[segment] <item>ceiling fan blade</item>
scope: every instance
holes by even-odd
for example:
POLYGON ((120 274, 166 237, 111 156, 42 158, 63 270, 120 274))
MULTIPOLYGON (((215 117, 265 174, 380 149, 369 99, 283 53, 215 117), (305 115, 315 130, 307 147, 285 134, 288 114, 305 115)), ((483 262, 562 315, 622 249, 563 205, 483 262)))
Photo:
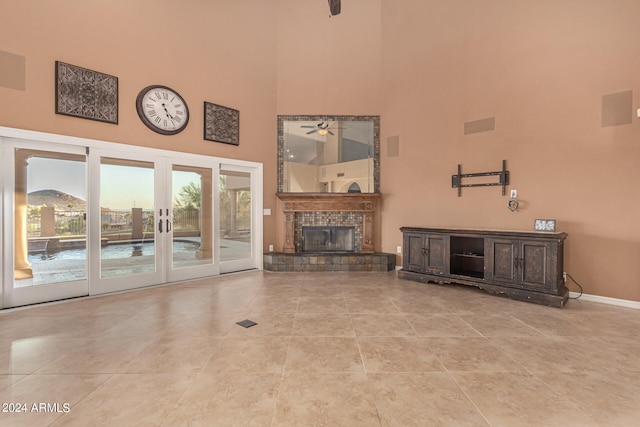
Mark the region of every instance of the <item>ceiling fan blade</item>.
POLYGON ((314 129, 305 133, 308 134, 306 135, 311 134, 317 132, 317 129, 314 129))
POLYGON ((329 130, 326 131, 331 135, 336 135, 334 133, 329 130))
POLYGON ((317 126, 309 125, 304 125, 299 127, 304 128, 315 128, 313 129, 317 128, 317 126))

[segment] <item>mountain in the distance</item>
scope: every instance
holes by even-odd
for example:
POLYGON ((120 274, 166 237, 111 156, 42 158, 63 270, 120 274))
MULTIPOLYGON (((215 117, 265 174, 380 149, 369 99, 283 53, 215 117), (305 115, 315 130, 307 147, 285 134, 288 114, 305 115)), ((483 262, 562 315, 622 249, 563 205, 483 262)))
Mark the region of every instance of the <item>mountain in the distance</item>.
POLYGON ((86 201, 66 193, 57 190, 49 189, 45 189, 28 193, 28 206, 41 206, 45 205, 51 207, 55 206, 57 210, 70 211, 82 211, 86 210, 86 201))

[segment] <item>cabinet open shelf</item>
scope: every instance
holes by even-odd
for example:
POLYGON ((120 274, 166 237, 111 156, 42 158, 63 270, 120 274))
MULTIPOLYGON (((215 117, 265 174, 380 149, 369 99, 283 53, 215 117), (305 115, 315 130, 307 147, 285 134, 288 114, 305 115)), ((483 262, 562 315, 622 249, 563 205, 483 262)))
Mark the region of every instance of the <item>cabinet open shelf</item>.
POLYGON ((450 272, 452 275, 469 277, 480 279, 484 279, 484 238, 475 236, 450 236, 450 272))
POLYGON ((450 273, 454 276, 466 277, 480 279, 484 279, 484 272, 480 272, 471 270, 467 271, 461 270, 454 273, 455 272, 450 273))

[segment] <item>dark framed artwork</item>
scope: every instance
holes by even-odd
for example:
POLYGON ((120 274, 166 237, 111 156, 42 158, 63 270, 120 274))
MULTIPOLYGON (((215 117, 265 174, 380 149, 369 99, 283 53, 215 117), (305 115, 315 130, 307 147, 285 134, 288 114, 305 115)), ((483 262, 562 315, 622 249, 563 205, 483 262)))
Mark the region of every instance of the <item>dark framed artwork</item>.
POLYGON ((114 124, 118 124, 118 78, 113 76, 76 66, 62 62, 56 60, 55 65, 56 94, 55 92, 56 114, 71 116, 114 124))
POLYGON ((234 109, 207 102, 205 100, 204 105, 204 139, 206 140, 224 143, 239 146, 239 111, 234 109))

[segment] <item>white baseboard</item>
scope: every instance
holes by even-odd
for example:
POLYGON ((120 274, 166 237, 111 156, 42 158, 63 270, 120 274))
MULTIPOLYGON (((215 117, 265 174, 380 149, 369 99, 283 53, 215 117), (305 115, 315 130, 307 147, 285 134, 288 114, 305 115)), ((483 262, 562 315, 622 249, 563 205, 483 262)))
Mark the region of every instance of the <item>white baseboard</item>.
MULTIPOLYGON (((582 294, 580 297, 581 300, 612 305, 636 309, 640 309, 640 302, 636 301, 626 300, 601 296, 595 295, 586 294, 582 294)), ((570 292, 569 294, 570 298, 577 298, 580 294, 576 292, 570 292)))

